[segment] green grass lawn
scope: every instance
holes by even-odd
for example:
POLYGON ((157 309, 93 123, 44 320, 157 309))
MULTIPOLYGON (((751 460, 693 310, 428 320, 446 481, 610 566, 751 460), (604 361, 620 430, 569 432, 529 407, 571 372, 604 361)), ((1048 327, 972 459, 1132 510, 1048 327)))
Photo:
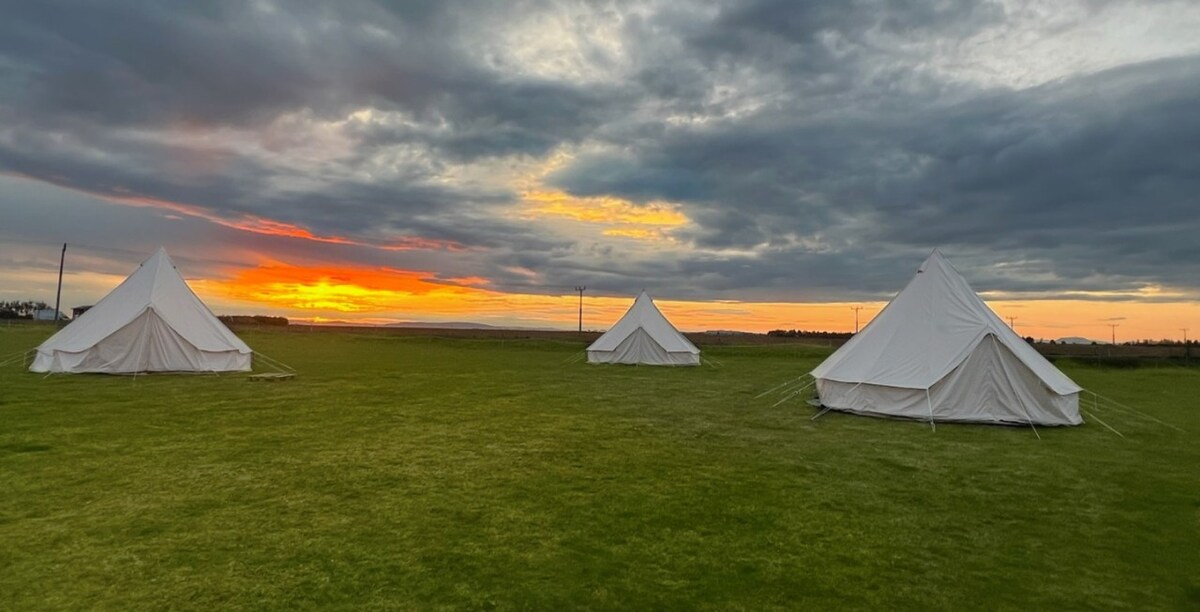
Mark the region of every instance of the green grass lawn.
MULTIPOLYGON (((797 400, 780 406, 754 395, 817 364, 828 349, 791 345, 707 350, 725 366, 669 369, 564 363, 584 345, 551 341, 451 340, 363 333, 243 332, 249 345, 299 369, 294 381, 250 384, 244 375, 40 376, 11 366, 0 371, 0 609, 92 608, 393 608, 1040 609, 1200 609, 1200 371, 1177 368, 1110 369, 1062 364, 1077 382, 1187 430, 1184 434, 1134 414, 1104 409, 1095 413, 1126 436, 1122 439, 1098 424, 1033 432, 1020 428, 925 424, 832 414, 812 422, 813 409, 797 400)), ((49 332, 41 326, 0 327, 0 355, 34 346, 49 332)))

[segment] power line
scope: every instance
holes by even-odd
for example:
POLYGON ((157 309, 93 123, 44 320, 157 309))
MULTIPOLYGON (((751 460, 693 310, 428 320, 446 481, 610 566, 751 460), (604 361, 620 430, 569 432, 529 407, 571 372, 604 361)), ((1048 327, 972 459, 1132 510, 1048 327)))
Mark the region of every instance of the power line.
POLYGON ((1111 339, 1111 343, 1114 347, 1116 345, 1115 338, 1115 329, 1121 324, 1107 324, 1111 329, 1112 334, 1111 339))
POLYGON ((855 334, 859 333, 859 312, 865 307, 861 306, 852 306, 851 308, 855 313, 855 334))
POLYGON ((1013 316, 1009 316, 1005 318, 1009 319, 1008 320, 1010 325, 1010 329, 1014 330, 1015 332, 1015 326, 1014 322, 1017 317, 1013 316))

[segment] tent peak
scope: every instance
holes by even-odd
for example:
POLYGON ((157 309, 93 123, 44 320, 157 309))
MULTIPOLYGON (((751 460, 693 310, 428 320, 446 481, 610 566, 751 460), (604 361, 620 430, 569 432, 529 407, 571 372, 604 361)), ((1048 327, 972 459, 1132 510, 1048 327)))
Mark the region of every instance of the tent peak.
POLYGON ((917 271, 917 274, 922 274, 935 270, 939 273, 938 276, 949 277, 958 277, 961 279, 962 275, 946 256, 942 253, 940 249, 934 249, 924 262, 920 266, 917 271))
POLYGON ((164 247, 160 246, 155 252, 144 261, 142 263, 143 266, 148 263, 153 263, 158 264, 165 261, 174 269, 175 266, 169 255, 164 247))

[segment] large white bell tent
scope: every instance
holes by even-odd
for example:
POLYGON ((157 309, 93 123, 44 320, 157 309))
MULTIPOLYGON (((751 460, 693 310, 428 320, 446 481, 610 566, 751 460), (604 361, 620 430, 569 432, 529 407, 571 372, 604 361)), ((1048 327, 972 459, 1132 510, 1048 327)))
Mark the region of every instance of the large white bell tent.
POLYGON ((826 408, 864 414, 938 421, 1041 425, 1081 425, 1078 399, 1082 389, 1027 344, 984 303, 939 251, 934 251, 918 270, 912 281, 896 296, 874 320, 811 372, 822 405, 826 408))
POLYGON ((609 363, 655 365, 690 366, 700 365, 700 350, 672 325, 661 312, 644 290, 621 319, 587 349, 588 363, 609 363))
POLYGON ((144 372, 202 372, 247 371, 251 369, 252 350, 220 322, 186 284, 164 249, 160 248, 124 281, 94 306, 39 346, 30 371, 38 372, 129 374, 144 372))

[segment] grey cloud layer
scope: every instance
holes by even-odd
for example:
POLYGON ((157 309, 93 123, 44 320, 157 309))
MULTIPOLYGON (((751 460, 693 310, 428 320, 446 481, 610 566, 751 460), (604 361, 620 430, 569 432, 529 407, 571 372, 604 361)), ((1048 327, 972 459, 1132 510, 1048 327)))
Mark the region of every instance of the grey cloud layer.
POLYGON ((249 3, 21 3, 0 20, 0 170, 94 193, 172 200, 230 219, 249 214, 370 241, 417 237, 458 242, 481 249, 475 269, 505 288, 552 291, 580 282, 614 294, 652 286, 671 298, 862 299, 894 292, 929 249, 941 245, 982 289, 1043 293, 1133 289, 1153 282, 1197 290, 1200 168, 1200 57, 1138 63, 1017 91, 950 78, 932 66, 980 32, 1002 31, 1012 18, 1000 3, 866 0, 845 3, 765 1, 724 3, 374 2, 253 4, 249 3), (675 201, 694 223, 673 235, 685 246, 652 256, 623 257, 620 244, 552 235, 507 213, 518 197, 510 184, 444 180, 444 169, 540 158, 564 146, 583 152, 548 181, 574 194, 675 201), (552 77, 492 51, 498 30, 539 17, 567 15, 581 28, 615 33, 579 52, 605 79, 552 77), (281 117, 300 118, 298 135, 275 151, 145 137, 180 130, 279 131, 281 117), (348 154, 317 162, 286 164, 309 128, 369 107, 382 118, 348 122, 337 129, 352 147, 348 154), (541 290, 513 268, 538 271, 541 290), (200 172, 177 161, 203 159, 200 172))

